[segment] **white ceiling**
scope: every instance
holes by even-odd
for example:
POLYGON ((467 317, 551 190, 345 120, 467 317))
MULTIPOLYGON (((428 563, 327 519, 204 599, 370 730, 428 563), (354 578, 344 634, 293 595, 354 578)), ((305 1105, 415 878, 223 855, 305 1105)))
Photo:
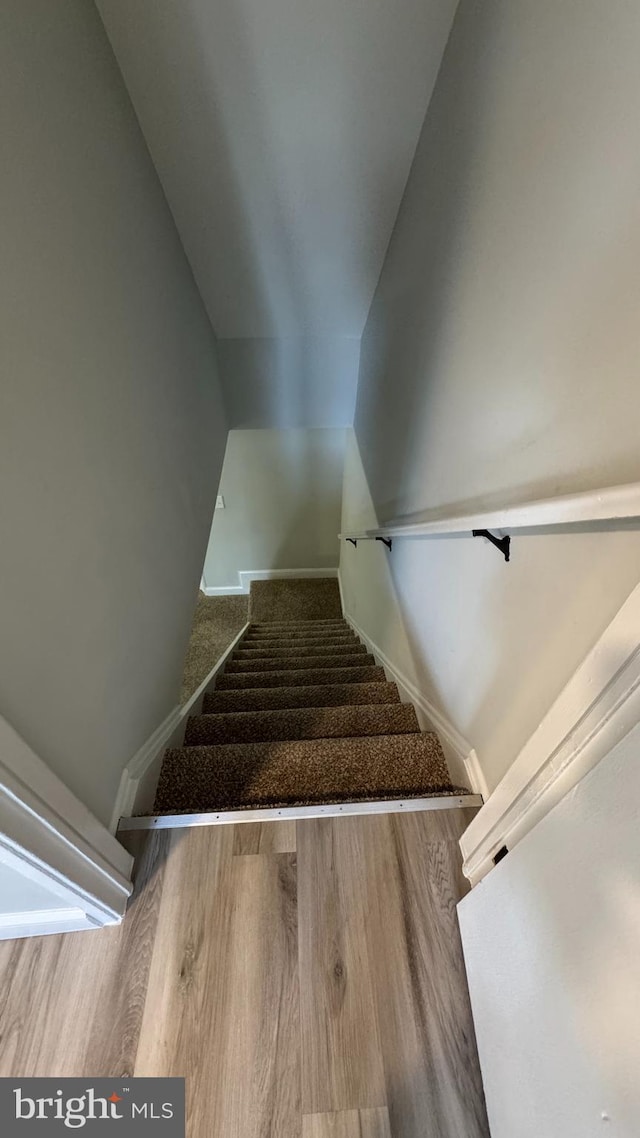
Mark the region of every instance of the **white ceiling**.
POLYGON ((364 326, 452 19, 456 0, 96 0, 218 338, 274 339, 360 337, 364 326))

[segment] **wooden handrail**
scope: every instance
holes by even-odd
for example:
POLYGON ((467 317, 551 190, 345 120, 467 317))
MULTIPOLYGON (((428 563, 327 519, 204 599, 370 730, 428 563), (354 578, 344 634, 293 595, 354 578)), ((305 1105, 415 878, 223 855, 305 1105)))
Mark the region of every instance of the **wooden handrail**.
POLYGON ((640 518, 640 482, 540 500, 474 513, 435 515, 428 520, 417 523, 404 522, 400 519, 392 521, 381 527, 362 531, 346 531, 338 535, 340 539, 353 542, 383 538, 410 538, 469 533, 475 530, 506 530, 640 518))

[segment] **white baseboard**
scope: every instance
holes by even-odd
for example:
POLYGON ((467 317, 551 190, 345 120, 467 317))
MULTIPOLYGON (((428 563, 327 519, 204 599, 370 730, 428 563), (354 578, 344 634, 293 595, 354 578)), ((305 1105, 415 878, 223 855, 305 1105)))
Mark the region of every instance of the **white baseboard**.
POLYGON ((130 814, 139 795, 141 784, 158 754, 163 752, 180 721, 181 709, 178 704, 169 714, 138 751, 123 771, 111 818, 110 831, 115 834, 120 818, 130 814))
POLYGON ((491 794, 483 771, 475 749, 472 749, 464 760, 468 773, 470 781, 470 785, 474 792, 481 794, 485 804, 491 794))
POLYGON ((340 599, 341 610, 343 615, 345 614, 346 605, 345 604, 345 598, 342 580, 341 570, 338 567, 337 575, 339 591, 340 599))
POLYGON ((299 569, 244 570, 238 570, 239 585, 223 586, 205 586, 203 590, 206 596, 237 595, 245 595, 249 593, 251 581, 256 580, 273 580, 303 578, 335 578, 339 576, 337 568, 303 568, 299 569))
MULTIPOLYGON (((107 829, 67 788, 5 720, 0 717, 0 861, 20 877, 36 884, 53 896, 55 911, 72 909, 81 913, 84 923, 73 927, 92 928, 121 921, 132 888, 130 879, 133 859, 107 829)), ((11 916, 20 917, 24 914, 5 915, 5 925, 9 924, 11 916)), ((13 927, 26 927, 22 921, 13 927)))
POLYGON ((207 597, 240 595, 244 595, 249 591, 240 586, 221 586, 217 587, 206 586, 202 590, 207 597))
POLYGON ((344 612, 345 618, 359 638, 364 642, 379 664, 383 666, 388 676, 397 684, 404 701, 412 703, 416 710, 421 727, 435 730, 440 740, 447 759, 452 780, 455 784, 463 786, 485 798, 487 794, 487 787, 475 752, 469 743, 439 709, 435 706, 358 625, 348 613, 344 612))
POLYGON ((116 833, 121 819, 136 813, 151 811, 164 753, 167 747, 181 747, 189 716, 198 714, 206 692, 214 686, 216 676, 223 668, 228 658, 248 631, 250 623, 246 623, 211 669, 198 688, 182 707, 176 706, 140 749, 123 771, 119 789, 111 820, 111 832, 116 833))
POLYGON ((0 941, 37 936, 89 930, 98 927, 86 917, 85 913, 80 908, 62 908, 53 910, 31 911, 8 914, 0 914, 0 941))
POLYGON ((638 585, 572 677, 461 839, 465 874, 474 885, 492 869, 496 852, 505 846, 510 850, 640 721, 640 589, 638 585))

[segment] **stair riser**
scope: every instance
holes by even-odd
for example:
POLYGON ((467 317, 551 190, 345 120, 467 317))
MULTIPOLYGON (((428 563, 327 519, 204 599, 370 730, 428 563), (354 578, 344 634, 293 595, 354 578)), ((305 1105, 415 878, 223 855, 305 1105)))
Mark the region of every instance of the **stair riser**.
POLYGON ((240 642, 251 646, 272 645, 280 647, 296 644, 315 644, 359 642, 353 634, 336 634, 320 635, 309 636, 291 636, 287 635, 279 636, 270 635, 264 637, 248 635, 240 642))
POLYGON ((290 709, 305 707, 329 707, 380 704, 397 704, 401 701, 395 684, 386 682, 369 684, 324 685, 288 687, 221 691, 217 689, 205 695, 203 713, 213 713, 238 712, 273 708, 290 709))
POLYGON ((338 628, 350 630, 350 627, 344 619, 332 619, 328 620, 322 620, 301 622, 293 621, 289 622, 285 621, 275 622, 251 622, 250 627, 251 632, 277 629, 282 632, 290 631, 293 632, 300 632, 338 628))
POLYGON ((383 667, 367 667, 312 669, 296 671, 283 670, 268 672, 233 673, 225 672, 216 681, 217 688, 224 690, 239 688, 248 688, 328 684, 361 683, 373 683, 384 682, 386 678, 383 667))
POLYGON ((232 674, 243 672, 279 671, 288 670, 296 671, 311 668, 319 668, 326 669, 336 667, 362 667, 375 664, 373 656, 366 654, 311 657, 298 657, 292 656, 280 658, 268 658, 252 660, 238 660, 234 657, 225 668, 225 673, 232 674))
POLYGON ((355 634, 346 629, 342 630, 336 629, 335 632, 315 633, 287 633, 283 632, 261 633, 246 633, 243 641, 260 642, 283 641, 287 644, 297 641, 317 641, 322 644, 329 640, 355 640, 355 634))
POLYGON ((276 740, 283 740, 360 737, 406 733, 419 733, 419 727, 413 706, 405 704, 382 704, 374 706, 321 708, 304 708, 292 710, 205 715, 194 717, 189 720, 185 737, 185 746, 218 745, 276 740))

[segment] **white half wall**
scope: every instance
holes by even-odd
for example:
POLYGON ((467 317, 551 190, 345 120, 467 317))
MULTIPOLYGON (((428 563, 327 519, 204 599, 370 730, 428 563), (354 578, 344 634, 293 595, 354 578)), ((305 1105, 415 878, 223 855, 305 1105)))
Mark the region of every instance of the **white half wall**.
POLYGON ((219 491, 224 500, 224 508, 215 511, 203 574, 205 587, 238 589, 243 585, 238 572, 305 569, 328 570, 337 568, 339 552, 338 534, 340 525, 346 431, 341 429, 299 429, 295 430, 233 430, 229 432, 219 491))
POLYGON ((40 757, 102 822, 109 823, 123 768, 175 706, 224 450, 226 424, 216 372, 215 340, 96 7, 82 0, 8 0, 2 6, 0 52, 3 91, 0 109, 3 155, 2 261, 0 439, 0 711, 40 757))
POLYGON ((602 1138, 632 1138, 640 1132, 640 1030, 640 973, 637 962, 640 939, 640 726, 636 728, 582 780, 458 906, 464 952, 492 1138, 602 1138))
POLYGON ((231 428, 268 428, 341 427, 352 426, 355 408, 360 350, 360 337, 335 336, 314 337, 219 339, 218 354, 226 410, 231 428))

